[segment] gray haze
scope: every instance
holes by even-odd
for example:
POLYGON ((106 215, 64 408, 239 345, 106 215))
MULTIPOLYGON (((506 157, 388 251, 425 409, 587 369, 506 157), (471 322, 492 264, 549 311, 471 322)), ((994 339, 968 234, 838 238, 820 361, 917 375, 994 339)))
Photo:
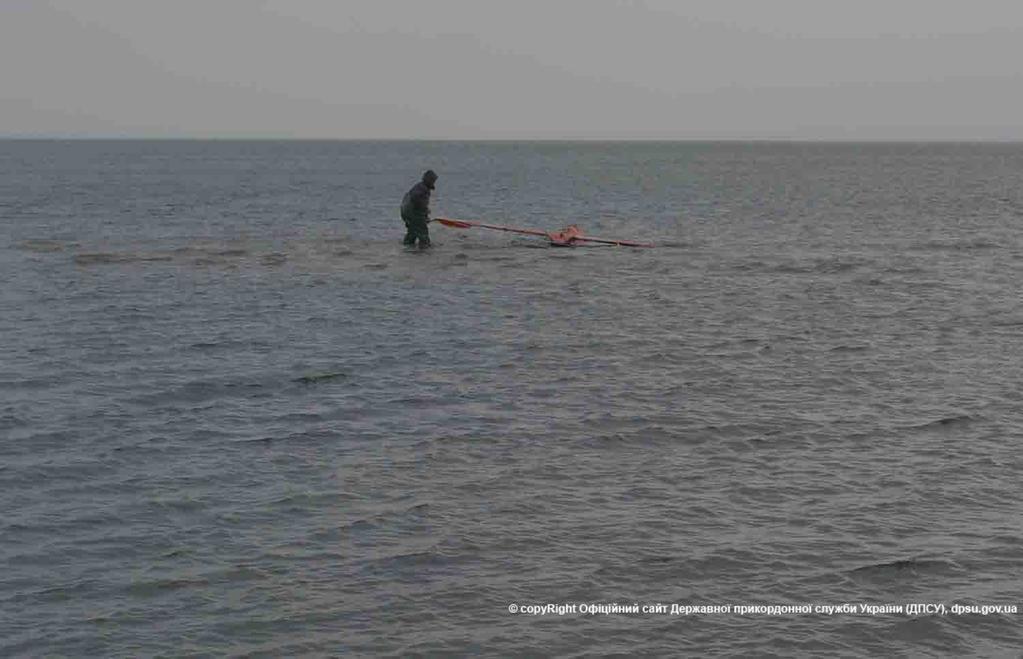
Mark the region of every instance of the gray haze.
POLYGON ((1023 3, 993 0, 859 0, 855 2, 816 0, 644 0, 433 0, 422 2, 387 0, 178 0, 169 3, 152 0, 0 0, 0 134, 11 136, 185 136, 343 138, 663 138, 1023 139, 1023 3))

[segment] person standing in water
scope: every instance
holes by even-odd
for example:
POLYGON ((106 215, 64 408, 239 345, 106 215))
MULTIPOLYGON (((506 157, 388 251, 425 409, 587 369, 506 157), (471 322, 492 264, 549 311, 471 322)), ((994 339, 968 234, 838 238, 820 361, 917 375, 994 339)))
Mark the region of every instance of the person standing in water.
POLYGON ((407 246, 415 246, 418 239, 419 249, 425 249, 431 246, 427 224, 430 220, 430 212, 429 205, 431 193, 439 176, 432 170, 428 170, 423 175, 421 181, 416 183, 404 196, 401 205, 401 216, 407 230, 403 243, 407 246))

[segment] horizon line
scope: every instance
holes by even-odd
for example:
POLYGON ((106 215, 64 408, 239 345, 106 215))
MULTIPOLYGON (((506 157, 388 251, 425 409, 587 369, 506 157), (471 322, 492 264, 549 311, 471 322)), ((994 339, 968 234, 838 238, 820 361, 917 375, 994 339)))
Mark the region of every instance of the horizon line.
POLYGON ((766 136, 730 137, 522 137, 301 137, 281 135, 256 135, 250 136, 228 135, 182 135, 178 136, 158 135, 118 135, 0 134, 0 141, 146 141, 273 142, 336 142, 477 143, 481 142, 498 143, 664 143, 869 143, 916 144, 925 143, 1014 144, 1023 143, 1023 137, 996 138, 992 137, 773 137, 766 136))

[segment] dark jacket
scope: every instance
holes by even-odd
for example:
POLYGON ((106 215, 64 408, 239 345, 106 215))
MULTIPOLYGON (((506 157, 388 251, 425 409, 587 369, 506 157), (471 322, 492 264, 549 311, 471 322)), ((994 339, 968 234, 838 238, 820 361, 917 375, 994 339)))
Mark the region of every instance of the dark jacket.
POLYGON ((406 221, 418 221, 429 222, 429 206, 431 191, 424 181, 420 181, 413 186, 405 195, 402 201, 401 208, 401 212, 402 218, 406 221))
POLYGON ((429 222, 429 209, 430 195, 439 176, 432 170, 427 170, 423 175, 421 181, 412 187, 402 200, 401 213, 403 219, 406 223, 413 222, 420 222, 425 223, 429 222))

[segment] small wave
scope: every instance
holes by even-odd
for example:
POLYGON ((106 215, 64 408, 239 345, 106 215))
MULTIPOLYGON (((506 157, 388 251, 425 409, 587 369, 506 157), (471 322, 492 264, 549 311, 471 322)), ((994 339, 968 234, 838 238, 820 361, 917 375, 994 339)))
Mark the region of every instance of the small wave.
POLYGON ((922 267, 906 263, 896 263, 882 268, 881 272, 886 274, 909 275, 918 275, 926 272, 926 269, 922 267))
POLYGON ((839 273, 853 270, 863 265, 863 262, 857 261, 827 261, 819 262, 814 269, 815 272, 830 273, 839 273))
MULTIPOLYGON (((10 412, 6 412, 2 415, 0 415, 0 429, 4 429, 8 430, 16 428, 28 427, 30 425, 28 421, 10 412)), ((0 465, 0 470, 6 469, 6 465, 0 465)))
POLYGON ((171 591, 190 588, 204 588, 209 586, 209 581, 203 578, 191 579, 184 578, 178 579, 172 578, 133 582, 128 588, 129 595, 140 597, 147 597, 156 596, 171 591))
POLYGON ((730 268, 726 267, 722 269, 742 272, 761 272, 769 268, 768 264, 764 261, 760 260, 750 260, 736 263, 730 268))
POLYGON ((861 261, 855 260, 827 259, 818 259, 807 263, 784 263, 768 268, 770 272, 785 274, 837 274, 854 270, 865 264, 861 261))
POLYGON ((994 321, 990 324, 995 327, 1014 327, 1023 326, 1023 318, 1006 318, 1006 319, 994 321))
POLYGON ((450 562, 447 558, 435 550, 405 553, 371 560, 362 570, 367 573, 383 575, 393 580, 396 572, 414 572, 425 569, 442 566, 450 562))
POLYGON ((903 559, 863 566, 849 570, 849 574, 858 575, 870 575, 891 573, 941 571, 955 567, 952 563, 946 561, 930 559, 903 559))
POLYGON ((358 519, 346 525, 346 530, 353 532, 363 532, 376 529, 378 526, 371 521, 366 519, 358 519))
POLYGON ((945 429, 963 426, 978 420, 974 417, 969 415, 955 415, 946 417, 933 421, 911 426, 910 429, 916 430, 945 429))
POLYGON ((235 382, 216 380, 196 380, 171 388, 149 393, 143 393, 129 399, 133 404, 142 405, 153 405, 163 407, 170 407, 184 403, 197 404, 225 397, 238 398, 253 398, 263 396, 262 392, 258 391, 264 389, 266 384, 257 382, 235 382))
POLYGON ((179 548, 168 551, 162 554, 160 558, 176 558, 190 555, 194 552, 191 550, 183 548, 179 548))
POLYGON ((224 265, 224 261, 220 259, 210 258, 203 257, 192 260, 192 265, 199 266, 220 266, 224 265))
POLYGON ((98 252, 96 253, 84 253, 75 255, 74 262, 78 265, 122 264, 140 262, 162 262, 171 261, 172 257, 168 255, 125 253, 118 253, 98 252))
POLYGON ((29 239, 17 244, 15 248, 25 251, 40 253, 49 253, 63 251, 66 247, 64 243, 60 241, 47 239, 29 239))
POLYGON ((260 257, 260 264, 267 266, 276 266, 284 264, 288 259, 288 255, 278 252, 273 252, 275 253, 266 254, 260 257))
POLYGON ((789 260, 767 261, 756 259, 743 260, 723 268, 737 272, 764 272, 780 274, 838 274, 855 270, 868 264, 867 260, 837 256, 824 258, 805 258, 789 260))
POLYGON ((315 442, 334 439, 338 436, 331 430, 313 430, 309 431, 297 432, 282 436, 269 436, 257 437, 235 440, 232 443, 241 445, 250 444, 263 444, 267 445, 282 442, 296 442, 311 441, 315 442))
POLYGON ((347 377, 347 374, 342 372, 333 372, 327 373, 305 375, 294 379, 291 381, 293 382, 305 384, 311 384, 335 380, 347 377))
POLYGON ((49 376, 44 376, 20 379, 12 380, 0 380, 0 390, 18 390, 25 389, 29 390, 40 389, 48 389, 61 383, 60 379, 56 376, 51 375, 49 376))
POLYGON ((970 240, 933 240, 922 243, 913 244, 909 246, 909 250, 920 251, 958 251, 985 250, 996 249, 1002 246, 998 243, 993 241, 978 238, 970 240))

